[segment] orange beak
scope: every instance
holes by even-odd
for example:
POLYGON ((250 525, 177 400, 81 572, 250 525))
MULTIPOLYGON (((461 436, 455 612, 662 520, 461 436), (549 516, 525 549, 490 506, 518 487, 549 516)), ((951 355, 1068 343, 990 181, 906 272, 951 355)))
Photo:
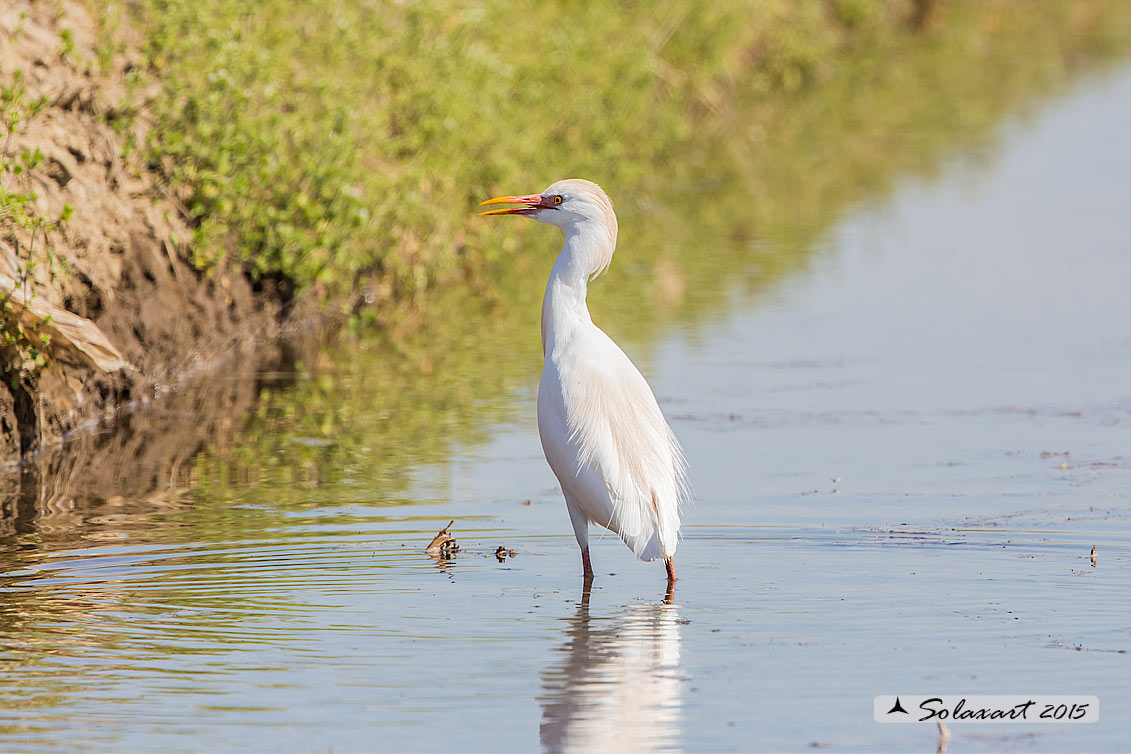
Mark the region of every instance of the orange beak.
POLYGON ((528 206, 492 210, 480 213, 481 216, 510 214, 523 215, 529 215, 551 206, 546 202, 541 194, 497 197, 480 203, 480 206, 503 203, 523 204, 528 206))

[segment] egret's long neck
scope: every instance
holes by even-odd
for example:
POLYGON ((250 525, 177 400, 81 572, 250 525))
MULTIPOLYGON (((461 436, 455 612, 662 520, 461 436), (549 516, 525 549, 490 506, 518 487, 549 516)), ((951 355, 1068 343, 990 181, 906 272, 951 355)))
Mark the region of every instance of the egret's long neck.
POLYGON ((588 224, 580 227, 567 230, 564 245, 552 268, 543 301, 541 322, 543 353, 546 358, 553 353, 556 344, 576 331, 577 327, 592 323, 586 302, 588 282, 592 274, 606 267, 615 247, 615 236, 610 237, 605 229, 588 224))

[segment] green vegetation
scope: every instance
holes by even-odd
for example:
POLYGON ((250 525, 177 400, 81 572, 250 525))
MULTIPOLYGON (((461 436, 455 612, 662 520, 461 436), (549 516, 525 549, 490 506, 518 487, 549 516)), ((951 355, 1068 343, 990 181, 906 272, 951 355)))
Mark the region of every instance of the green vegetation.
MULTIPOLYGON (((584 175, 602 182, 621 203, 632 190, 668 190, 661 183, 688 173, 689 159, 737 126, 753 138, 744 139, 762 195, 793 172, 768 150, 783 137, 792 143, 783 160, 832 148, 825 119, 836 118, 839 138, 852 139, 882 112, 846 124, 841 110, 826 108, 814 122, 797 123, 792 109, 811 109, 806 96, 860 75, 900 76, 908 58, 959 57, 995 64, 1002 47, 1042 46, 1053 37, 1091 52, 1127 38, 1128 12, 1086 0, 1057 0, 1036 8, 1011 2, 956 0, 935 10, 930 28, 918 28, 929 2, 837 0, 731 0, 694 11, 639 2, 578 4, 437 2, 377 2, 146 0, 128 5, 131 15, 123 24, 121 4, 96 0, 107 29, 131 25, 143 37, 148 71, 165 90, 150 106, 156 121, 144 149, 183 201, 196 229, 195 249, 201 265, 232 254, 258 274, 282 273, 304 288, 320 282, 347 296, 362 288, 387 311, 422 301, 419 294, 451 280, 468 278, 492 289, 500 251, 514 251, 513 228, 475 221, 471 208, 494 190, 536 190, 560 176, 584 175), (1013 26, 1037 34, 1027 40, 1013 26)), ((935 61, 923 70, 919 90, 905 92, 914 108, 932 97, 935 61)), ((1054 50, 1046 49, 1040 65, 1061 65, 1054 50)), ((989 70, 965 65, 977 82, 989 70)), ((851 113, 855 93, 844 92, 851 113)))
MULTIPOLYGON (((282 273, 304 287, 320 281, 345 294, 372 277, 371 293, 404 302, 456 275, 484 273, 503 244, 500 228, 469 221, 473 203, 497 188, 535 190, 561 175, 587 175, 609 185, 615 196, 657 182, 657 167, 672 163, 733 112, 735 98, 765 100, 773 113, 784 96, 833 81, 860 55, 902 43, 934 44, 914 26, 922 2, 734 0, 692 12, 684 8, 658 12, 653 3, 587 3, 569 7, 525 0, 516 3, 426 2, 411 3, 365 2, 328 4, 313 0, 237 3, 230 0, 146 0, 130 4, 129 23, 142 33, 149 72, 166 92, 151 105, 156 122, 145 148, 151 162, 182 197, 196 229, 196 251, 202 264, 234 254, 258 274, 282 273)), ((942 31, 992 39, 1008 30, 983 28, 996 16, 1014 17, 1031 12, 1000 2, 955 2, 942 31)), ((105 3, 101 13, 109 29, 121 27, 120 5, 105 3)), ((1062 13, 1088 3, 1053 2, 1041 12, 1062 13)))
POLYGON ((0 355, 5 379, 11 384, 26 377, 35 379, 46 364, 45 348, 50 344, 50 335, 38 331, 50 323, 50 317, 40 319, 26 310, 25 303, 36 296, 33 283, 37 266, 42 262, 47 262, 51 276, 65 263, 56 258, 51 241, 59 226, 69 219, 73 208, 66 205, 58 218, 48 218, 35 210, 37 195, 32 179, 32 172, 43 164, 44 155, 38 147, 17 150, 13 137, 26 130, 47 104, 46 97, 32 99, 28 97, 21 71, 15 71, 7 84, 0 85, 0 126, 3 130, 0 152, 0 239, 14 251, 14 268, 11 276, 5 273, 8 263, 0 264, 0 278, 11 278, 12 289, 0 291, 0 355))

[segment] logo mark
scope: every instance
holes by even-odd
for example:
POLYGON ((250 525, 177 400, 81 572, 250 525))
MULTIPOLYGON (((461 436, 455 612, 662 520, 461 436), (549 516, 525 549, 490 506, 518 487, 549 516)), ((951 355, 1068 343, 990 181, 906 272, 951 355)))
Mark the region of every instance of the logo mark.
POLYGON ((893 707, 889 710, 887 714, 892 714, 898 712, 905 714, 910 714, 901 704, 899 697, 897 696, 893 707))

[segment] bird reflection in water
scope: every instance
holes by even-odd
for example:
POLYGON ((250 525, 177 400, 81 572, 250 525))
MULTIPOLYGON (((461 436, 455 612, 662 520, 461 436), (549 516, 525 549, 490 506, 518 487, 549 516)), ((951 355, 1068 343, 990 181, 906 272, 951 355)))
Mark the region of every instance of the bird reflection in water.
POLYGON ((576 615, 568 619, 568 641, 556 651, 555 661, 542 673, 543 694, 539 701, 544 712, 539 734, 544 752, 648 752, 677 749, 680 729, 681 681, 680 670, 680 625, 672 588, 668 589, 661 603, 634 605, 607 619, 590 616, 590 588, 586 583, 576 615))

